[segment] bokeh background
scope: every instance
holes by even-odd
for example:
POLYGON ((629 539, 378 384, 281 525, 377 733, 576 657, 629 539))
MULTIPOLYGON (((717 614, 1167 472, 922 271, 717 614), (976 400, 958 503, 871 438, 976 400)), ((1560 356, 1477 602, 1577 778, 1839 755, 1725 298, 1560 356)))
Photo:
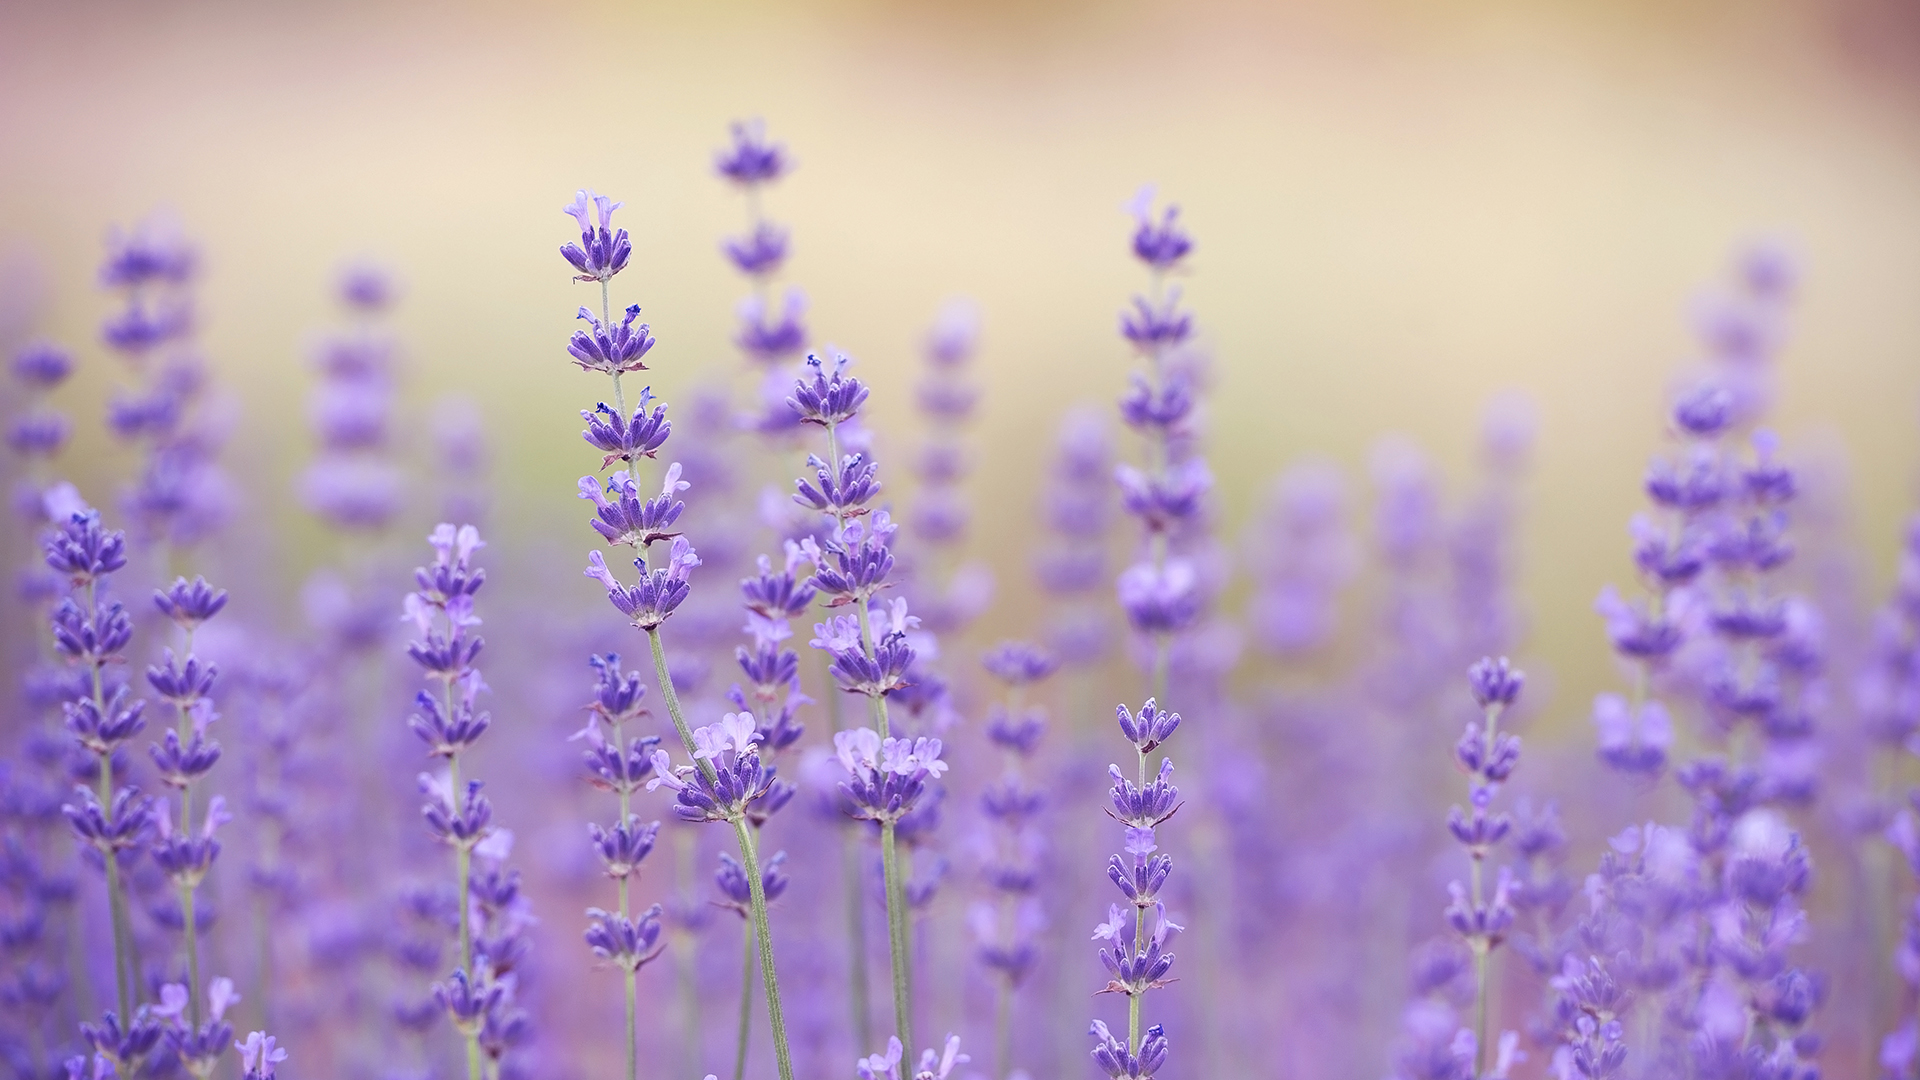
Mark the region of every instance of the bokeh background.
POLYGON ((789 278, 807 289, 816 339, 850 352, 873 387, 880 439, 911 439, 909 400, 923 330, 946 297, 972 296, 983 315, 973 553, 994 563, 1004 586, 983 625, 1014 632, 1036 620, 1023 551, 1058 416, 1069 402, 1111 403, 1129 369, 1114 314, 1136 282, 1121 204, 1145 181, 1181 205, 1199 244, 1185 287, 1215 361, 1209 440, 1224 532, 1237 537, 1284 465, 1318 455, 1364 479, 1372 446, 1400 434, 1431 454, 1457 491, 1469 485, 1485 403, 1512 390, 1534 401, 1540 431, 1519 524, 1526 662, 1541 686, 1539 736, 1586 739, 1585 703, 1616 680, 1592 598, 1630 573, 1624 535, 1673 374, 1694 357, 1686 304, 1745 238, 1781 237, 1806 271, 1779 377, 1778 424, 1795 456, 1826 479, 1828 523, 1855 539, 1862 596, 1884 591, 1920 458, 1920 8, 1897 0, 1691 2, 887 3, 743 4, 9 3, 0 8, 0 332, 77 345, 84 370, 60 395, 83 420, 64 467, 103 501, 133 460, 102 431, 97 403, 121 378, 96 342, 109 302, 93 281, 106 227, 165 208, 203 251, 202 338, 212 370, 236 402, 229 465, 276 546, 224 552, 270 574, 239 606, 297 629, 300 581, 336 551, 298 502, 295 479, 313 451, 304 416, 310 336, 335 317, 329 289, 343 261, 366 256, 395 269, 406 288, 394 321, 409 353, 404 390, 424 442, 427 401, 453 390, 480 405, 494 455, 494 555, 526 568, 552 552, 552 581, 595 605, 595 589, 576 577, 581 456, 573 415, 600 391, 563 354, 585 287, 570 283, 554 251, 570 234, 559 207, 582 185, 622 198, 636 254, 621 283, 654 325, 654 380, 669 398, 700 380, 746 378, 730 338, 740 285, 715 245, 743 222, 739 198, 711 174, 729 120, 762 116, 800 162, 767 207, 795 231, 789 278))
MULTIPOLYGON (((982 496, 1022 529, 1037 493, 1034 469, 1064 400, 1110 401, 1125 381, 1113 314, 1131 286, 1120 205, 1148 180, 1182 205, 1200 242, 1188 291, 1216 355, 1215 460, 1227 522, 1244 521, 1273 473, 1300 454, 1324 454, 1357 470, 1382 432, 1406 433, 1457 475, 1472 457, 1481 402, 1506 387, 1532 394, 1542 420, 1521 569, 1534 640, 1578 703, 1609 674, 1592 595, 1626 570, 1622 523, 1637 503, 1642 450, 1656 446, 1666 377, 1691 354, 1683 306, 1741 238, 1778 233, 1803 255, 1807 279, 1782 374, 1781 428, 1849 469, 1872 579, 1885 580, 1920 460, 1920 10, 1894 1, 1686 3, 482 4, 33 4, 0 7, 0 246, 40 268, 36 331, 90 346, 107 303, 91 280, 104 227, 167 206, 205 247, 204 338, 212 365, 246 402, 237 437, 259 512, 301 518, 286 482, 308 455, 290 410, 311 383, 302 343, 330 314, 329 281, 344 258, 372 255, 402 274, 414 397, 459 387, 481 402, 498 452, 503 539, 525 542, 572 514, 572 417, 584 390, 561 350, 579 294, 553 260, 571 190, 589 184, 625 200, 638 255, 628 277, 659 337, 658 382, 738 361, 728 344, 737 285, 715 248, 742 212, 709 166, 729 119, 764 116, 801 162, 770 208, 796 229, 791 278, 809 291, 816 335, 855 354, 880 392, 881 426, 898 419, 918 338, 944 296, 974 296, 984 315, 982 496)), ((96 362, 72 394, 93 396, 111 375, 96 362)), ((80 444, 103 468, 112 455, 95 426, 80 444)))

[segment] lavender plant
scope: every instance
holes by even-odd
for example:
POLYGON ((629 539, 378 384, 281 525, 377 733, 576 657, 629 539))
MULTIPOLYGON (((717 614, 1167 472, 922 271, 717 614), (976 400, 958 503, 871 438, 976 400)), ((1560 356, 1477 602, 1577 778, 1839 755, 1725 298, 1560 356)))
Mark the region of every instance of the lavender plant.
POLYGON ((486 572, 473 564, 473 556, 484 544, 475 528, 442 523, 428 539, 435 552, 434 565, 415 569, 416 590, 405 595, 404 612, 419 637, 408 645, 407 653, 438 687, 438 694, 420 691, 409 725, 434 758, 445 758, 446 772, 419 776, 425 822, 435 839, 454 851, 458 966, 434 988, 434 995, 465 1042, 468 1080, 481 1079, 483 1041, 504 1048, 506 1030, 518 1023, 511 972, 518 944, 511 936, 488 938, 476 934, 474 910, 501 909, 511 902, 510 881, 494 870, 477 877, 472 866, 475 855, 498 863, 511 847, 511 834, 492 825, 492 807, 479 781, 462 775, 462 757, 490 727, 490 714, 476 710, 478 696, 488 689, 475 662, 485 641, 471 630, 481 622, 474 612, 473 597, 485 583, 486 572))
POLYGON ((397 288, 389 275, 373 265, 357 264, 345 269, 336 286, 337 299, 350 315, 352 326, 321 339, 314 358, 323 380, 312 404, 311 422, 321 450, 302 478, 303 494, 311 509, 338 530, 376 532, 386 526, 401 508, 402 488, 400 472, 388 458, 395 346, 381 322, 397 298, 397 288))
MULTIPOLYGON (((611 201, 583 191, 567 209, 580 235, 561 250, 578 281, 601 286, 568 352, 612 388, 582 419, 598 468, 577 482, 602 546, 630 547, 637 577, 597 550, 586 571, 647 643, 652 674, 627 670, 596 628, 531 597, 506 620, 593 666, 587 721, 575 736, 603 811, 552 813, 543 776, 580 771, 558 738, 494 727, 480 704, 478 529, 441 526, 405 604, 413 661, 428 676, 409 725, 444 767, 422 778, 430 837, 453 851, 452 877, 414 841, 364 836, 393 810, 393 740, 356 719, 388 714, 380 644, 395 620, 331 573, 308 582, 306 641, 277 638, 277 550, 250 513, 214 588, 181 564, 221 515, 217 418, 191 336, 198 253, 159 218, 114 238, 102 279, 121 298, 105 337, 137 374, 108 423, 141 451, 120 534, 52 474, 51 459, 77 433, 53 405, 72 358, 42 345, 18 353, 7 429, 22 521, 47 533, 39 570, 16 590, 57 670, 17 650, 23 700, 0 713, 0 1057, 23 1079, 272 1078, 287 1055, 266 1031, 299 1032, 310 1069, 414 1079, 446 1070, 438 1017, 450 1018, 470 1080, 594 1067, 592 989, 535 970, 534 903, 580 901, 587 948, 571 959, 619 969, 626 1080, 640 1080, 657 999, 683 993, 689 1065, 731 1035, 734 1080, 752 1073, 761 1000, 778 1075, 853 1056, 861 1080, 951 1080, 966 1062, 957 1037, 921 1048, 915 1031, 963 1000, 994 1049, 979 1071, 995 1080, 1071 1070, 1083 980, 1049 914, 1074 907, 1096 869, 1046 857, 1083 846, 1100 820, 1082 728, 1118 619, 1095 594, 1108 573, 1113 502, 1139 523, 1114 584, 1146 686, 1115 714, 1135 758, 1112 765, 1105 809, 1124 829, 1103 870, 1120 894, 1093 935, 1106 973, 1091 1058, 1112 1079, 1268 1070, 1431 1079, 1792 1080, 1865 1073, 1870 1026, 1884 1075, 1911 1078, 1920 1059, 1920 797, 1908 788, 1920 701, 1919 526, 1872 634, 1823 579, 1836 533, 1805 525, 1832 498, 1765 427, 1795 274, 1776 248, 1743 255, 1729 290, 1695 307, 1704 363, 1672 394, 1669 451, 1645 476, 1651 508, 1630 527, 1640 595, 1598 603, 1625 679, 1592 705, 1600 765, 1529 735, 1528 769, 1517 772, 1520 677, 1504 659, 1471 666, 1474 713, 1451 752, 1470 780, 1443 834, 1437 768, 1468 660, 1521 653, 1511 550, 1525 424, 1491 423, 1488 467, 1458 499, 1436 457, 1397 441, 1375 453, 1374 553, 1364 583, 1332 470, 1293 469, 1253 533, 1251 581, 1232 579, 1200 438, 1205 366, 1176 284, 1194 249, 1176 210, 1135 201, 1131 245, 1151 280, 1120 321, 1137 366, 1119 410, 1143 451, 1118 469, 1101 420, 1070 416, 1044 478, 1045 538, 994 521, 994 557, 1031 559, 1040 588, 1039 645, 1007 641, 984 655, 993 698, 961 667, 986 580, 955 569, 984 544, 963 496, 972 319, 946 318, 929 345, 914 489, 895 518, 865 423, 870 388, 840 355, 805 352, 804 298, 782 282, 791 236, 761 208, 793 160, 756 124, 740 124, 714 164, 747 203, 747 229, 722 249, 751 287, 734 342, 757 374, 763 461, 740 460, 730 394, 708 388, 673 423, 650 385, 628 394, 656 344, 637 307, 614 310, 611 283, 633 257, 611 201), (941 817, 959 807, 982 852, 966 938, 943 923, 941 817), (662 828, 636 801, 658 790, 681 823, 728 825, 673 836, 675 915, 634 890, 662 828), (893 1038, 868 1031, 866 928, 876 861, 887 926, 893 1038), (826 435, 795 488, 748 512, 735 477, 778 470, 816 427, 826 435), (1172 702, 1196 717, 1202 797, 1184 805, 1164 744, 1181 724, 1172 702), (473 772, 486 732, 490 767, 511 770, 523 866, 473 772), (1203 928, 1173 996, 1176 910, 1203 928), (1060 739, 1037 700, 1057 668, 1069 669, 1060 739), (1214 604, 1241 595, 1258 658, 1242 666, 1237 627, 1214 604), (245 819, 246 894, 231 877, 229 804, 245 819), (746 625, 731 590, 695 591, 697 567, 740 580, 746 625), (688 931, 739 916, 738 953, 688 931), (1444 912, 1420 887, 1466 857, 1444 912), (1852 984, 1866 955, 1892 959, 1887 988, 1852 984), (680 986, 655 988, 639 971, 673 950, 680 986), (818 603, 812 635, 823 693, 792 636, 818 603), (1354 599, 1379 601, 1366 631, 1335 633, 1354 599), (770 906, 781 901, 787 1001, 775 970, 770 906), (1177 811, 1192 872, 1174 878, 1168 828, 1177 811), (1412 955, 1410 995, 1389 975, 1404 946, 1440 931, 1412 955), (785 815, 795 766, 823 795, 785 815), (254 900, 251 924, 214 918, 238 894, 254 900), (164 728, 147 755, 129 752, 154 711, 164 728), (666 744, 649 732, 655 700, 674 727, 666 744), (714 1009, 739 972, 738 1016, 714 1009)), ((317 463, 294 490, 332 525, 364 536, 398 518, 410 444, 393 437, 389 278, 356 268, 339 287, 352 326, 322 344, 317 463)), ((461 508, 488 503, 472 413, 444 425, 435 496, 461 508)), ((516 713, 573 704, 538 645, 487 667, 516 713)))
POLYGON ((1003 1080, 1012 1075, 1015 993, 1028 978, 1038 958, 1037 934, 1046 920, 1037 892, 1044 839, 1036 819, 1045 806, 1045 793, 1027 777, 1028 763, 1038 748, 1046 725, 1045 710, 1025 701, 1026 688, 1046 680, 1059 667, 1056 658, 1028 643, 1007 641, 986 654, 981 663, 1005 688, 1005 700, 988 715, 987 735, 1002 755, 1001 778, 982 792, 981 807, 986 819, 986 857, 982 870, 988 898, 977 903, 970 913, 980 962, 994 975, 996 1000, 994 1077, 1003 1080))
POLYGON ((1134 630, 1150 641, 1149 690, 1151 697, 1165 697, 1174 635, 1192 627, 1201 614, 1202 599, 1198 567, 1178 550, 1199 523, 1212 478, 1204 460, 1192 452, 1190 423, 1196 403, 1192 369, 1176 364, 1177 354, 1193 334, 1193 316, 1180 307, 1181 293, 1168 279, 1180 271, 1194 244, 1179 222, 1178 208, 1170 205, 1156 218, 1153 212, 1154 189, 1143 188, 1129 207, 1136 220, 1131 252, 1150 271, 1150 291, 1133 299, 1131 310, 1121 313, 1120 332, 1144 362, 1144 369, 1134 372, 1130 391, 1120 404, 1121 418, 1143 438, 1144 469, 1122 464, 1115 471, 1123 509, 1140 523, 1144 536, 1144 555, 1118 575, 1118 599, 1134 630))
POLYGON ((849 776, 840 785, 851 817, 878 823, 888 921, 896 1033, 910 1061, 914 1045, 908 897, 897 845, 900 827, 947 768, 940 738, 894 736, 887 699, 905 685, 916 654, 906 635, 920 623, 900 597, 876 612, 873 601, 888 586, 894 563, 891 545, 896 527, 887 512, 867 505, 879 494, 878 468, 861 453, 841 454, 840 427, 856 417, 869 396, 868 388, 847 373, 849 359, 837 356, 830 372, 817 356, 807 357, 807 376, 796 382, 789 403, 802 422, 824 428, 829 458, 809 457, 814 477, 797 479, 795 500, 831 520, 824 540, 805 539, 799 545, 814 568, 810 583, 829 608, 852 606, 854 616, 831 615, 816 626, 812 646, 832 655, 829 671, 841 690, 868 698, 873 726, 834 733, 836 757, 849 776))
POLYGON ((617 906, 612 912, 593 907, 586 912, 591 923, 585 937, 596 956, 622 970, 625 1022, 624 1050, 628 1078, 637 1075, 637 971, 660 954, 662 905, 654 904, 633 918, 630 884, 655 846, 660 822, 642 823, 631 802, 653 771, 652 753, 661 741, 653 735, 630 736, 631 726, 647 713, 642 702, 646 690, 638 673, 623 670, 618 653, 592 656, 590 661, 597 677, 586 726, 573 737, 586 740, 585 758, 589 783, 618 797, 618 815, 611 828, 589 823, 588 833, 607 877, 616 882, 617 906))
MULTIPOLYGON (((147 681, 157 696, 173 707, 175 723, 149 750, 159 781, 180 793, 178 825, 173 824, 171 811, 163 806, 152 814, 157 833, 152 850, 153 860, 168 876, 177 891, 187 970, 184 1016, 193 1038, 174 1047, 190 1072, 205 1080, 231 1036, 230 1030, 202 1031, 203 1012, 223 1013, 201 998, 199 890, 221 849, 214 831, 230 819, 223 795, 209 797, 198 826, 194 820, 196 788, 220 758, 220 746, 206 735, 215 715, 211 694, 219 669, 194 655, 194 631, 225 608, 228 596, 197 576, 191 584, 182 577, 164 592, 154 593, 155 606, 180 630, 184 659, 177 660, 172 648, 166 649, 164 664, 148 667, 147 681)), ((226 984, 226 997, 231 997, 231 981, 215 980, 226 984)))
MULTIPOLYGON (((780 999, 760 861, 748 809, 774 791, 775 773, 759 757, 759 733, 752 714, 730 712, 717 724, 691 729, 670 676, 659 628, 688 597, 690 572, 701 563, 690 542, 672 529, 685 507, 676 495, 687 486, 677 466, 669 466, 660 496, 644 500, 630 472, 618 471, 603 486, 596 476, 581 477, 579 489, 598 509, 593 526, 606 541, 635 547, 639 583, 629 587, 608 568, 600 551, 591 552, 587 574, 606 586, 609 602, 647 636, 658 688, 691 765, 675 766, 665 750, 650 749, 653 774, 646 782, 649 791, 663 785, 675 792, 674 814, 688 822, 722 822, 731 826, 739 845, 780 1079, 791 1080, 792 1064, 780 999), (653 544, 671 540, 664 567, 651 566, 653 544)), ((596 281, 601 285, 602 316, 582 307, 579 314, 592 330, 575 332, 568 349, 581 368, 610 375, 615 403, 587 413, 586 441, 606 454, 602 469, 621 459, 637 470, 640 457, 654 458, 671 433, 664 403, 650 410, 651 392, 643 390, 635 411, 628 413, 620 376, 647 369, 643 359, 654 344, 647 324, 634 325, 641 308, 633 304, 615 326, 610 311, 610 280, 629 263, 632 246, 625 229, 612 230, 611 215, 621 204, 583 190, 566 210, 580 226, 581 239, 560 249, 581 281, 596 281)))

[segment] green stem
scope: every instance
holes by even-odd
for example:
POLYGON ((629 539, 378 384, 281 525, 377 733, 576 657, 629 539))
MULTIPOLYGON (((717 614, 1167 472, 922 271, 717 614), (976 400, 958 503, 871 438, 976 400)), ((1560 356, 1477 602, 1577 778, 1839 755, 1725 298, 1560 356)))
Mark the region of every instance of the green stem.
POLYGON ((902 1061, 913 1062, 914 1046, 912 1027, 910 952, 908 918, 896 845, 895 825, 894 821, 881 821, 881 847, 885 880, 896 1031, 905 1049, 902 1061))
POLYGON ((1475 1076, 1486 1075, 1488 1013, 1489 1009, 1488 981, 1489 977, 1489 947, 1484 942, 1475 944, 1473 950, 1476 987, 1475 998, 1475 1076))
MULTIPOLYGON (((107 849, 103 854, 110 915, 115 951, 114 966, 118 1014, 125 1023, 131 1020, 133 971, 132 944, 116 853, 107 849)), ((96 797, 104 813, 111 813, 113 793, 112 754, 99 754, 96 797)), ((91 697, 97 713, 104 719, 106 712, 100 662, 96 659, 91 668, 91 697)), ((97 613, 97 582, 89 580, 86 586, 86 609, 89 619, 97 613)))
MULTIPOLYGON (((768 1010, 780 1080, 792 1080, 792 1065, 778 988, 768 921, 766 901, 754 836, 742 814, 732 820, 742 858, 743 869, 750 886, 750 913, 759 947, 760 963, 768 1001, 768 1010)), ((716 777, 713 765, 705 758, 693 757, 695 747, 682 707, 667 669, 664 647, 656 626, 646 629, 658 686, 684 748, 706 780, 712 782, 716 777)))
POLYGON ((996 1061, 995 1080, 1007 1080, 1011 1071, 1012 1041, 1012 1012, 1013 990, 1011 981, 1003 978, 998 981, 998 998, 996 1012, 996 1061))
POLYGON ((201 1022, 200 994, 201 982, 197 943, 196 908, 196 888, 184 884, 180 889, 180 898, 182 906, 189 977, 188 995, 191 1021, 196 1031, 201 1022))
POLYGON ((713 766, 707 759, 694 756, 695 748, 690 729, 668 671, 663 644, 657 626, 646 630, 656 675, 656 681, 683 747, 705 779, 710 782, 717 778, 713 766))
POLYGON ((626 1075, 629 1080, 636 1080, 637 1074, 637 981, 636 972, 632 969, 623 969, 623 982, 625 1013, 625 1055, 626 1075))
MULTIPOLYGON (((473 978, 471 932, 468 910, 470 897, 470 851, 465 845, 455 844, 458 915, 458 933, 461 968, 473 978)), ((449 757, 449 779, 454 801, 454 813, 461 813, 461 801, 459 761, 456 754, 449 757)))
POLYGON ((767 904, 753 832, 743 818, 735 818, 733 825, 742 855, 743 869, 750 887, 750 914, 757 943, 779 1080, 793 1080, 793 1070, 777 979, 767 911, 767 904))
POLYGON ((743 922, 743 966, 740 996, 736 1054, 733 1076, 733 1080, 744 1080, 746 1062, 750 1041, 750 1026, 752 1013, 756 951, 755 933, 752 924, 743 922))
MULTIPOLYGON (((849 951, 849 1005, 856 1048, 864 1051, 871 1048, 870 997, 867 964, 866 899, 863 879, 860 836, 857 829, 845 826, 842 830, 842 863, 849 951)), ((822 670, 823 696, 831 728, 835 733, 845 729, 839 691, 827 669, 830 663, 826 653, 821 651, 818 658, 822 670)))
MULTIPOLYGON (((106 880, 115 953, 115 971, 116 997, 120 1017, 131 1017, 131 981, 128 973, 130 946, 126 931, 125 904, 122 896, 119 870, 116 854, 109 850, 105 857, 106 880)), ((102 770, 110 769, 109 764, 102 760, 102 770)))

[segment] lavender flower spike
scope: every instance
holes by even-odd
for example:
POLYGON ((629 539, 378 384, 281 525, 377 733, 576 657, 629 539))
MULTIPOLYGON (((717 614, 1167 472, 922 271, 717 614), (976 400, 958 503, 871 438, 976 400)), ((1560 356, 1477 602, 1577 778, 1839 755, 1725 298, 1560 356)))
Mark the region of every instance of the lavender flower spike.
POLYGON ((606 283, 626 266, 631 254, 631 244, 626 229, 611 230, 611 214, 623 205, 586 189, 577 192, 573 201, 562 210, 576 220, 582 237, 578 243, 569 242, 560 249, 561 254, 579 272, 575 280, 606 283))

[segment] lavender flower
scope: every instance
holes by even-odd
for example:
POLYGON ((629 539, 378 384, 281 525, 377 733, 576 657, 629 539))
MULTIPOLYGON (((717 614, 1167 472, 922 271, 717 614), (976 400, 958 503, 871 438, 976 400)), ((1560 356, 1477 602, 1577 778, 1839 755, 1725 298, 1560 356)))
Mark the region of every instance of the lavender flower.
POLYGON ((1011 1076, 1015 993, 1027 979, 1037 954, 1036 932, 1046 919, 1037 891, 1040 875, 1039 858, 1045 842, 1037 821, 1045 796, 1027 780, 1028 763, 1037 749, 1047 716, 1043 709, 1026 705, 1026 690, 1051 676, 1059 661, 1041 649, 1025 642, 1002 642, 982 657, 982 666, 1006 687, 1006 700, 989 715, 988 736, 1002 752, 1001 779, 982 794, 988 856, 981 870, 988 892, 970 913, 980 962, 996 977, 996 1076, 1011 1076))
POLYGON ((1142 1006, 1146 992, 1167 986, 1175 955, 1166 948, 1173 934, 1185 929, 1170 918, 1160 894, 1172 870, 1171 856, 1158 853, 1156 829, 1179 809, 1179 791, 1172 783, 1173 763, 1163 757, 1157 776, 1149 783, 1147 762, 1151 751, 1180 726, 1179 714, 1163 713, 1150 698, 1136 716, 1121 705, 1116 711, 1121 731, 1135 750, 1136 776, 1130 779, 1116 765, 1110 766, 1112 814, 1125 826, 1125 855, 1110 856, 1107 875, 1127 899, 1131 912, 1111 904, 1107 921, 1094 928, 1093 940, 1110 942, 1099 951, 1110 978, 1102 992, 1122 994, 1128 999, 1128 1035, 1124 1042, 1114 1037, 1102 1021, 1093 1022, 1094 1059, 1110 1077, 1149 1078, 1167 1061, 1168 1043, 1160 1024, 1142 1030, 1142 1006), (1154 914, 1151 929, 1146 919, 1150 910, 1154 914))
POLYGON ((476 780, 461 781, 462 754, 488 728, 487 714, 475 712, 475 699, 487 687, 474 663, 485 642, 469 632, 481 622, 473 613, 473 597, 485 583, 485 571, 473 565, 473 556, 485 545, 475 528, 442 523, 427 539, 435 554, 433 565, 414 570, 416 589, 405 596, 404 617, 420 636, 408 646, 408 654, 440 687, 440 701, 423 692, 416 700, 421 709, 408 723, 434 756, 446 759, 446 773, 420 776, 421 792, 428 797, 421 810, 432 835, 454 851, 459 965, 433 992, 466 1042, 469 1080, 479 1080, 482 1030, 512 1013, 513 980, 505 976, 522 947, 514 933, 500 934, 498 925, 473 926, 475 909, 491 924, 511 906, 500 893, 497 867, 486 878, 473 873, 475 855, 498 864, 511 848, 511 834, 492 825, 492 807, 476 780))
MULTIPOLYGON (((791 796, 791 788, 775 781, 773 768, 762 764, 752 745, 758 736, 751 714, 730 714, 718 724, 695 732, 688 723, 675 690, 659 628, 691 594, 690 573, 701 562, 687 538, 672 531, 683 511, 676 494, 687 487, 676 464, 668 469, 661 496, 642 501, 631 477, 618 472, 605 488, 592 476, 580 480, 581 495, 596 504, 595 528, 609 541, 634 545, 639 583, 630 587, 613 574, 600 551, 591 552, 586 573, 606 587, 610 603, 648 636, 659 690, 692 766, 674 767, 665 750, 645 747, 652 774, 646 781, 648 791, 664 785, 676 793, 675 814, 687 821, 724 821, 733 824, 753 893, 751 909, 781 1080, 791 1080, 792 1070, 748 807, 765 800, 767 812, 791 796), (671 538, 671 548, 664 567, 650 566, 652 543, 671 538)), ((609 281, 627 262, 631 248, 626 232, 611 233, 611 214, 620 204, 583 191, 566 210, 581 224, 582 243, 561 250, 583 279, 601 283, 602 314, 582 308, 579 314, 593 329, 574 333, 568 349, 582 369, 602 371, 610 377, 615 402, 604 425, 588 415, 587 442, 607 452, 602 469, 618 458, 637 468, 637 457, 652 457, 671 433, 661 405, 650 412, 651 391, 644 391, 634 412, 627 411, 620 380, 622 373, 646 369, 643 359, 655 343, 646 324, 634 326, 640 308, 632 304, 620 325, 612 324, 609 281), (597 215, 597 224, 588 218, 589 203, 597 215)), ((596 923, 594 947, 618 956, 639 957, 658 932, 658 923, 632 922, 627 915, 626 875, 620 875, 621 911, 596 923)), ((643 772, 630 762, 635 747, 616 725, 612 756, 595 750, 597 771, 619 777, 611 782, 621 797, 621 828, 626 828, 631 783, 643 772)), ((637 1075, 637 1009, 634 978, 638 963, 626 967, 626 1059, 628 1080, 637 1075)), ((770 180, 778 173, 777 164, 740 165, 742 182, 770 180)), ((623 696, 624 677, 602 690, 623 696)))

